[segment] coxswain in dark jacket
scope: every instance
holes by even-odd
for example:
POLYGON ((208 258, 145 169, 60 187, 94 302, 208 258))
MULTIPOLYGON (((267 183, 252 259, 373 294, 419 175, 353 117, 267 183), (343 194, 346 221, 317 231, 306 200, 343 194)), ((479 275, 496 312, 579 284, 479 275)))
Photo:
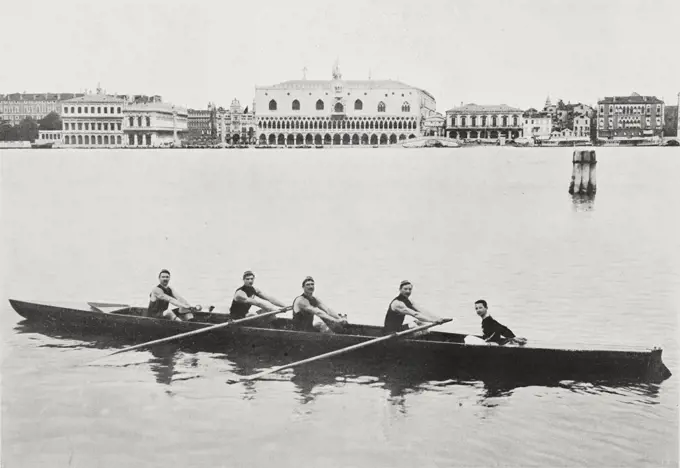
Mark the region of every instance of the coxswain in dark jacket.
POLYGON ((488 306, 486 301, 482 299, 475 302, 475 308, 476 312, 482 319, 482 325, 483 339, 490 343, 496 343, 500 345, 507 344, 511 342, 522 345, 526 343, 526 339, 517 337, 509 328, 495 320, 488 312, 488 306))

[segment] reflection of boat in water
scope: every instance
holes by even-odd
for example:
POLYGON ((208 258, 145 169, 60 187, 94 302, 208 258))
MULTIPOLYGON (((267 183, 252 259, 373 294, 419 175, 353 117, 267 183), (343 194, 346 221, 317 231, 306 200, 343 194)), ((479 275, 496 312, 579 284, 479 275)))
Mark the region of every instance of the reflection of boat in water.
MULTIPOLYGON (((271 376, 271 380, 284 380, 292 383, 297 400, 304 406, 344 385, 357 385, 385 389, 388 402, 402 412, 406 412, 409 395, 431 392, 457 393, 461 387, 474 387, 482 401, 494 398, 511 396, 515 389, 533 386, 562 388, 579 393, 629 393, 654 398, 658 395, 659 385, 628 378, 613 378, 590 381, 564 380, 557 376, 539 372, 529 375, 516 375, 491 369, 459 369, 443 366, 432 366, 415 356, 397 361, 386 361, 382 355, 366 353, 359 358, 349 355, 339 356, 331 360, 315 362, 288 370, 277 376, 271 376)), ((290 354, 269 346, 257 346, 213 343, 209 345, 186 342, 167 343, 136 352, 145 356, 146 362, 141 364, 136 358, 125 358, 126 364, 111 364, 104 360, 92 365, 110 367, 147 366, 158 384, 168 387, 166 391, 173 394, 172 384, 201 377, 205 370, 197 373, 196 367, 200 355, 202 369, 208 367, 218 369, 210 378, 229 379, 225 369, 239 376, 250 375, 263 369, 287 364, 300 358, 304 353, 295 352, 290 354)), ((58 329, 45 322, 22 321, 14 329, 17 334, 38 334, 66 341, 74 348, 94 348, 108 351, 130 345, 136 340, 123 336, 118 338, 74 329, 58 329)), ((237 384, 242 388, 241 398, 249 400, 256 399, 258 390, 269 384, 258 381, 244 381, 237 384)))
MULTIPOLYGON (((662 381, 671 375, 662 361, 662 350, 657 348, 637 350, 550 348, 545 347, 483 346, 465 344, 465 334, 432 331, 421 337, 388 340, 348 354, 346 359, 362 361, 369 357, 397 366, 410 360, 416 360, 428 369, 443 373, 473 372, 477 374, 488 372, 497 376, 542 375, 575 380, 625 377, 653 381, 662 381)), ((90 331, 131 338, 138 343, 154 338, 165 337, 202 328, 209 324, 223 323, 229 319, 227 315, 196 312, 194 322, 178 322, 146 317, 144 308, 110 304, 78 304, 36 303, 9 300, 18 313, 29 320, 43 323, 55 328, 90 331)), ((198 349, 248 349, 259 355, 271 349, 286 356, 307 357, 357 344, 382 335, 382 327, 353 324, 347 324, 341 333, 325 334, 292 330, 292 320, 285 318, 263 318, 242 326, 226 327, 186 338, 182 343, 198 349)))

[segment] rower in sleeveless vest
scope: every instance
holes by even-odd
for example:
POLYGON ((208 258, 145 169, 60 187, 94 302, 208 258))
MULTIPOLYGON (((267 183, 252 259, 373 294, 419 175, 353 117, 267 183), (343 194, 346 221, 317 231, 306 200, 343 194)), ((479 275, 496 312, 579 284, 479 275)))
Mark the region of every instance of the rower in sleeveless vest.
POLYGON ((243 275, 243 285, 235 291, 230 308, 230 315, 232 319, 241 319, 247 316, 253 316, 263 312, 275 310, 278 308, 286 307, 284 303, 267 294, 258 288, 254 287, 255 274, 251 271, 246 271, 243 275), (252 305, 260 307, 260 312, 250 311, 252 305))
POLYGON ((429 323, 435 322, 441 319, 434 314, 426 311, 421 306, 416 306, 410 298, 412 292, 413 286, 411 282, 405 280, 400 283, 399 290, 399 295, 392 300, 389 304, 385 318, 383 333, 387 334, 397 332, 429 323), (407 315, 411 316, 415 319, 415 323, 403 324, 407 315))
POLYGON ((310 275, 302 281, 303 293, 293 301, 293 329, 301 331, 318 331, 326 333, 333 333, 332 328, 340 328, 347 323, 347 316, 335 312, 326 305, 318 298, 314 296, 315 286, 314 280, 310 275), (321 319, 315 321, 315 317, 321 319))
POLYGON ((155 318, 165 318, 176 321, 189 320, 193 317, 190 310, 194 309, 189 302, 180 295, 177 290, 169 287, 170 272, 164 268, 159 274, 159 284, 153 288, 150 294, 150 299, 147 311, 147 316, 155 318), (176 312, 169 309, 170 304, 179 308, 176 312))

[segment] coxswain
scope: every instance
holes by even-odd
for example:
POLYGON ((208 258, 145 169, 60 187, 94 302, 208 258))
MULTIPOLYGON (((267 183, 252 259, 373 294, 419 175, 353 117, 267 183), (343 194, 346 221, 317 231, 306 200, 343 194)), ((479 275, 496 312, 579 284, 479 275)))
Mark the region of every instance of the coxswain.
POLYGON ((315 286, 315 281, 311 276, 307 276, 302 283, 303 293, 293 301, 293 329, 300 331, 318 331, 328 333, 332 333, 331 327, 341 327, 347 323, 346 315, 336 313, 327 306, 318 298, 314 296, 315 286), (315 316, 321 320, 314 321, 315 316))
POLYGON ((190 313, 194 309, 189 302, 180 295, 176 290, 169 288, 170 272, 164 268, 159 274, 159 284, 153 288, 150 294, 150 299, 148 307, 147 316, 155 318, 165 318, 176 321, 190 320, 194 315, 190 313), (170 304, 179 308, 173 311, 168 308, 170 304))
POLYGON ((246 271, 243 275, 243 286, 236 289, 230 308, 230 315, 232 319, 241 319, 247 316, 254 316, 258 313, 254 311, 250 311, 251 306, 258 306, 263 312, 285 307, 284 303, 266 294, 260 289, 253 286, 255 278, 253 271, 246 271))
POLYGON ((387 334, 417 327, 427 323, 432 323, 441 320, 441 318, 429 312, 425 311, 422 307, 414 305, 410 298, 413 288, 412 283, 404 279, 399 286, 399 295, 392 300, 388 307, 384 323, 383 333, 387 334), (407 315, 413 317, 416 321, 409 324, 404 324, 404 320, 407 315))
POLYGON ((526 338, 518 337, 507 327, 494 319, 488 312, 488 305, 486 300, 480 299, 475 302, 475 310, 477 314, 482 320, 483 340, 489 344, 494 343, 500 345, 514 344, 522 346, 526 344, 527 342, 526 338))

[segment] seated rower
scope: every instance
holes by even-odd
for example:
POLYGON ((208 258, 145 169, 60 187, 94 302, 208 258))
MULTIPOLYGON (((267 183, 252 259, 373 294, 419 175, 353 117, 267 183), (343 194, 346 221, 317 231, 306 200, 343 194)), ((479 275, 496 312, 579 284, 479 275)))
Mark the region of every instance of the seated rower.
POLYGON ((383 333, 386 334, 397 332, 441 320, 440 318, 433 314, 425 311, 420 307, 416 307, 410 299, 413 287, 412 283, 405 280, 400 283, 399 290, 399 295, 391 301, 388 307, 384 322, 383 333), (416 323, 404 324, 404 320, 407 315, 414 317, 416 323))
POLYGON ((507 327, 496 321, 488 312, 488 305, 486 301, 482 299, 475 301, 475 308, 476 312, 482 319, 483 340, 488 344, 506 345, 513 344, 524 346, 527 342, 526 338, 518 337, 507 327))
POLYGON ((338 314, 325 305, 321 300, 314 296, 315 286, 314 280, 310 275, 302 281, 303 293, 294 300, 293 305, 293 329, 300 331, 318 331, 326 333, 332 333, 331 327, 341 327, 347 323, 346 315, 338 314), (321 320, 315 321, 315 316, 321 320))
POLYGON ((190 310, 194 309, 187 300, 180 296, 178 292, 169 287, 170 272, 164 268, 159 274, 159 284, 153 288, 150 294, 150 300, 147 311, 147 316, 155 318, 166 318, 175 321, 191 320, 194 317, 190 310), (170 303, 180 309, 173 311, 169 309, 170 303))
POLYGON ((247 316, 254 316, 258 313, 254 311, 250 311, 251 306, 256 306, 261 308, 262 312, 275 310, 286 306, 282 302, 266 294, 261 290, 253 286, 255 278, 253 271, 246 271, 243 275, 243 285, 235 291, 230 309, 230 315, 232 319, 241 319, 247 316))

